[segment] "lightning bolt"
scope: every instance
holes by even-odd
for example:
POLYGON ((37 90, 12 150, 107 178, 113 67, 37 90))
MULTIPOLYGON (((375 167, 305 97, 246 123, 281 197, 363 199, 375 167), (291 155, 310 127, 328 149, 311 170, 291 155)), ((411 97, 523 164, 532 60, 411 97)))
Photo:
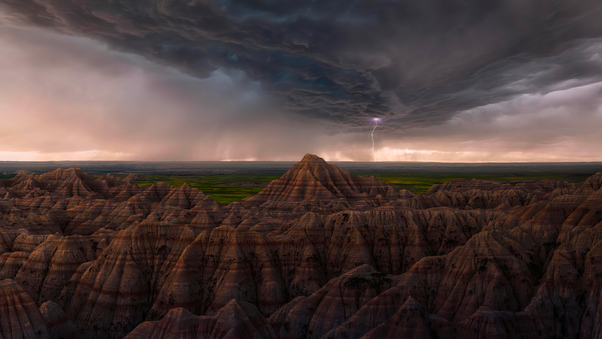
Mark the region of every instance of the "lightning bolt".
POLYGON ((372 130, 371 135, 372 144, 373 162, 377 161, 376 160, 376 157, 374 139, 374 132, 378 125, 379 118, 374 118, 373 120, 375 124, 372 130))

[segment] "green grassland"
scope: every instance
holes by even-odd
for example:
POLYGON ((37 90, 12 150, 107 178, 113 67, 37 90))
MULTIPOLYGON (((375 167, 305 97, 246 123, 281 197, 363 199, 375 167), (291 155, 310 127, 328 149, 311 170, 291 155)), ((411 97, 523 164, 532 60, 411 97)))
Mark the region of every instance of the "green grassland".
POLYGON ((142 175, 145 180, 138 180, 133 182, 139 185, 151 185, 158 182, 163 182, 175 186, 179 186, 185 183, 192 187, 200 190, 211 197, 217 202, 221 204, 228 204, 259 193, 269 182, 278 178, 278 176, 256 176, 234 175, 204 175, 200 176, 142 175))
POLYGON ((549 179, 550 180, 565 180, 571 182, 581 182, 586 179, 590 175, 584 175, 570 174, 566 175, 554 174, 530 175, 516 175, 470 174, 452 174, 448 175, 434 174, 421 174, 399 175, 388 174, 386 175, 375 175, 377 179, 388 183, 397 188, 403 188, 410 189, 412 192, 420 194, 427 192, 429 188, 433 185, 455 180, 465 179, 469 180, 474 178, 476 179, 497 181, 504 182, 513 182, 539 180, 549 179))
MULTIPOLYGON (((585 164, 568 165, 563 167, 549 165, 525 164, 520 167, 501 164, 497 166, 473 168, 468 167, 461 169, 452 167, 428 166, 419 169, 415 168, 401 170, 382 168, 366 169, 351 171, 352 175, 369 176, 375 176, 377 179, 388 183, 397 189, 408 189, 417 194, 425 193, 433 185, 455 180, 469 180, 474 178, 478 179, 505 182, 514 182, 540 180, 546 179, 553 180, 564 180, 575 183, 583 182, 587 178, 600 169, 596 164, 591 165, 585 164)), ((137 172, 141 179, 133 182, 139 185, 148 186, 158 182, 163 182, 176 187, 186 184, 203 192, 221 204, 228 204, 256 194, 265 188, 268 183, 280 177, 287 170, 280 168, 276 169, 268 168, 256 169, 252 167, 247 170, 231 173, 207 173, 155 171, 151 172, 141 171, 137 172)), ((98 170, 88 169, 92 176, 98 178, 107 169, 103 167, 98 170)), ((13 178, 16 174, 16 172, 0 172, 0 180, 13 178)), ((130 172, 126 168, 118 171, 115 176, 122 179, 130 172)), ((35 173, 44 173, 41 170, 35 173)))
MULTIPOLYGON (((158 182, 164 182, 175 187, 185 184, 200 190, 211 197, 220 204, 228 204, 259 193, 269 182, 278 178, 280 176, 234 175, 220 175, 185 176, 167 175, 142 175, 144 180, 133 181, 139 185, 151 185, 158 182)), ((386 182, 399 189, 404 188, 409 189, 415 193, 425 193, 432 185, 460 179, 475 179, 509 182, 513 182, 548 179, 553 180, 566 180, 572 182, 580 182, 586 179, 588 175, 567 174, 515 175, 468 174, 464 173, 444 175, 431 173, 425 174, 414 174, 398 175, 389 173, 374 176, 379 180, 386 182)), ((366 176, 371 174, 362 173, 358 175, 366 176)))
MULTIPOLYGON (((142 180, 133 181, 138 185, 149 186, 158 182, 163 182, 176 187, 185 183, 192 187, 200 190, 221 204, 228 204, 259 193, 269 182, 279 178, 279 175, 228 175, 222 174, 200 175, 146 174, 141 174, 142 180)), ((574 173, 561 174, 557 173, 519 174, 512 175, 502 174, 456 173, 443 174, 437 173, 409 173, 401 174, 388 172, 375 174, 367 173, 352 173, 356 175, 367 176, 374 175, 377 179, 388 183, 398 189, 409 189, 413 192, 419 194, 425 193, 433 185, 455 180, 465 179, 469 180, 473 178, 484 180, 490 180, 504 182, 515 182, 547 179, 552 180, 564 180, 576 183, 583 181, 591 175, 574 173)), ((16 174, 0 174, 0 179, 11 179, 16 174)), ((126 175, 115 175, 120 179, 126 175)), ((98 178, 101 174, 94 174, 98 178)))

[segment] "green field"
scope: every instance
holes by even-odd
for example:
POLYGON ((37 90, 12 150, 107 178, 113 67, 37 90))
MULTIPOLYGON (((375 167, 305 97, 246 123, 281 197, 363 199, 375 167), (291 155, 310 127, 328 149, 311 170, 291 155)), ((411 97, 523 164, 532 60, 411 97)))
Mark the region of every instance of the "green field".
MULTIPOLYGON (((220 174, 202 175, 175 175, 167 173, 165 174, 139 174, 144 179, 134 181, 137 185, 149 186, 158 182, 163 182, 176 187, 186 184, 203 192, 221 204, 228 204, 259 193, 271 181, 277 179, 281 175, 243 175, 239 174, 231 175, 220 174)), ((439 173, 407 173, 403 175, 391 172, 381 172, 376 174, 364 173, 352 173, 356 175, 367 176, 374 175, 377 179, 388 183, 398 189, 406 188, 417 194, 425 193, 432 185, 460 179, 475 179, 509 182, 527 181, 547 179, 554 180, 564 180, 575 183, 584 181, 591 174, 571 173, 566 174, 552 173, 543 173, 535 175, 533 173, 523 174, 518 173, 514 175, 500 174, 456 173, 443 174, 439 173)), ((0 179, 11 179, 16 174, 0 174, 0 179)), ((115 175, 122 179, 126 175, 115 175)), ((101 174, 94 174, 98 178, 101 174)))
POLYGON ((574 174, 564 175, 555 174, 529 175, 517 175, 509 176, 505 175, 459 174, 455 175, 425 174, 413 174, 409 175, 375 175, 377 179, 388 183, 397 188, 403 188, 410 189, 412 192, 420 194, 427 192, 432 185, 460 179, 470 179, 474 178, 484 180, 489 180, 505 182, 512 182, 550 179, 548 180, 564 180, 572 182, 581 182, 586 179, 590 175, 578 175, 574 174))
MULTIPOLYGON (((185 183, 201 191, 210 196, 217 202, 221 204, 228 204, 259 193, 269 182, 278 178, 279 176, 228 175, 177 176, 171 175, 143 175, 145 180, 134 181, 139 185, 151 185, 157 182, 163 182, 175 186, 179 186, 185 183)), ((565 175, 554 174, 530 175, 507 175, 457 174, 445 175, 429 173, 430 174, 418 174, 398 175, 390 174, 376 175, 376 179, 389 183, 398 189, 406 188, 417 194, 425 193, 432 185, 460 179, 475 179, 512 182, 548 179, 553 180, 566 180, 572 182, 580 182, 586 179, 589 175, 577 175, 573 174, 565 175)))
POLYGON ((175 186, 179 186, 185 183, 192 187, 200 190, 207 195, 211 197, 217 202, 221 204, 228 204, 259 193, 269 182, 278 178, 278 176, 254 176, 232 175, 213 175, 191 176, 173 176, 151 175, 143 175, 145 180, 138 180, 133 182, 139 185, 151 185, 158 182, 163 182, 175 186))

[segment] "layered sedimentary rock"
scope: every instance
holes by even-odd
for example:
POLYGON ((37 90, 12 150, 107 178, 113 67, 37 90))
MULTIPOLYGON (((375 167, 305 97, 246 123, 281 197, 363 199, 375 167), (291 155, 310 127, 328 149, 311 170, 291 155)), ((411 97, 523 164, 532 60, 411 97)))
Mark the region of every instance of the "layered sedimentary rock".
POLYGON ((222 337, 341 338, 423 337, 538 338, 599 338, 602 333, 602 172, 578 184, 551 180, 503 183, 479 180, 461 180, 433 186, 426 194, 416 195, 407 190, 398 190, 373 178, 357 177, 312 155, 308 155, 257 195, 222 207, 201 192, 186 185, 174 187, 161 182, 144 188, 133 184, 134 175, 122 180, 108 174, 95 178, 78 169, 61 169, 41 175, 22 172, 12 179, 0 181, 0 279, 2 336, 9 337, 22 333, 36 337, 78 337, 85 335, 102 338, 218 338, 222 337))
POLYGON ((258 205, 265 209, 280 209, 287 210, 302 207, 316 211, 331 211, 344 209, 354 205, 366 208, 379 205, 389 200, 399 198, 399 193, 392 187, 371 177, 363 177, 353 176, 347 171, 326 163, 323 159, 308 153, 303 159, 280 178, 272 182, 258 194, 243 201, 243 205, 250 206, 258 205))
POLYGON ((45 301, 40 307, 40 311, 46 322, 50 337, 53 338, 66 338, 64 339, 82 337, 83 335, 58 305, 52 301, 45 301))
MULTIPOLYGON (((435 315, 430 314, 425 307, 410 296, 405 301, 394 315, 385 322, 367 333, 364 338, 368 339, 389 338, 453 338, 460 337, 462 333, 458 329, 454 324, 435 315)), ((478 337, 484 337, 479 333, 478 337)))
POLYGON ((365 264, 329 281, 319 290, 307 297, 301 297, 292 305, 286 305, 270 318, 275 328, 279 329, 280 338, 315 337, 320 337, 325 334, 331 329, 341 325, 351 315, 357 312, 360 307, 383 291, 391 287, 393 281, 390 276, 376 271, 369 265, 365 264))
POLYGON ((49 338, 49 335, 45 320, 36 304, 20 285, 13 280, 5 279, 0 282, 0 335, 4 338, 49 338))
POLYGON ((86 331, 101 329, 108 332, 109 336, 118 337, 125 335, 144 319, 156 294, 160 289, 180 254, 194 238, 192 230, 185 226, 168 225, 159 223, 144 222, 134 224, 116 234, 112 241, 102 253, 81 275, 66 309, 66 314, 86 331))
POLYGON ((264 339, 276 338, 274 331, 254 305, 246 303, 240 303, 232 299, 213 316, 196 316, 182 308, 174 308, 159 321, 148 321, 141 324, 125 338, 132 339, 138 338, 142 339, 151 338, 159 339, 178 338, 223 338, 227 339, 250 338, 264 339))

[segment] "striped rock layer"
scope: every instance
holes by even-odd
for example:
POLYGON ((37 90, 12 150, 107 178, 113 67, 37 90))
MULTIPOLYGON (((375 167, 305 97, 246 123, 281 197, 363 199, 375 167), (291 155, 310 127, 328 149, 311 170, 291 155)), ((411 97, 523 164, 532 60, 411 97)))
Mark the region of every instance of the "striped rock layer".
POLYGON ((433 186, 426 194, 417 195, 407 190, 398 190, 371 177, 358 177, 311 154, 306 157, 257 195, 223 206, 187 184, 175 188, 162 182, 146 187, 133 184, 134 175, 121 180, 109 175, 93 177, 78 169, 60 169, 40 175, 23 172, 0 183, 0 338, 308 338, 463 337, 486 338, 602 338, 602 172, 579 184, 549 180, 506 183, 478 180, 460 180, 433 186))

